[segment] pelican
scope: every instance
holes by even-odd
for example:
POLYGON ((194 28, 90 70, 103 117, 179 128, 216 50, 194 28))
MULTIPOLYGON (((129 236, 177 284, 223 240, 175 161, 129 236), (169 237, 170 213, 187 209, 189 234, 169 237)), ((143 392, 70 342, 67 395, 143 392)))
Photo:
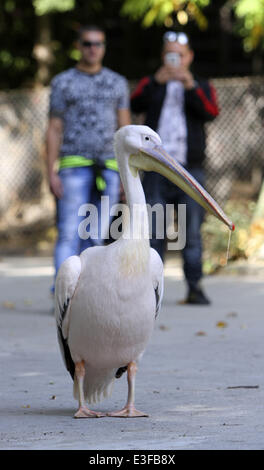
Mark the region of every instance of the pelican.
POLYGON ((164 150, 159 135, 147 126, 128 125, 121 128, 115 133, 114 144, 116 156, 129 210, 129 216, 122 234, 119 239, 107 246, 99 246, 86 249, 78 256, 70 256, 61 266, 57 276, 55 288, 55 314, 59 344, 65 365, 74 382, 73 389, 74 396, 80 404, 74 418, 88 418, 105 416, 120 417, 140 417, 149 415, 135 409, 135 381, 137 366, 151 337, 155 321, 160 309, 163 292, 163 264, 157 252, 150 247, 149 240, 145 236, 148 222, 146 202, 138 170, 159 172, 176 184, 192 197, 206 209, 220 219, 233 231, 234 226, 214 200, 190 174, 164 150), (126 405, 120 410, 105 414, 89 409, 86 402, 95 403, 110 395, 115 378, 119 378, 127 370, 128 394, 126 405), (133 237, 129 236, 128 229, 133 226, 133 237), (141 210, 133 211, 135 204, 141 210))

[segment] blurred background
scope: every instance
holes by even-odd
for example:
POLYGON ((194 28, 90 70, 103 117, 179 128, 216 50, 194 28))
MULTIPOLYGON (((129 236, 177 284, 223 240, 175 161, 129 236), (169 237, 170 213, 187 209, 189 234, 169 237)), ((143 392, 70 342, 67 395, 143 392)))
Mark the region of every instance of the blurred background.
MULTIPOLYGON (((232 218, 237 227, 232 237, 230 255, 231 260, 264 261, 264 194, 263 177, 264 155, 264 83, 263 79, 264 43, 264 0, 27 0, 1 0, 0 7, 0 195, 0 255, 51 255, 56 234, 55 225, 55 206, 47 184, 45 169, 45 139, 50 81, 54 75, 74 65, 79 58, 75 44, 76 32, 81 24, 99 24, 105 28, 107 36, 107 51, 104 64, 126 76, 130 83, 131 91, 142 76, 153 72, 159 67, 162 36, 166 30, 184 31, 189 35, 195 54, 195 73, 205 77, 210 77, 217 91, 221 112, 218 118, 207 126, 207 188, 232 218)), ((203 226, 204 247, 204 269, 206 273, 215 272, 225 264, 228 235, 226 229, 208 215, 203 226)))

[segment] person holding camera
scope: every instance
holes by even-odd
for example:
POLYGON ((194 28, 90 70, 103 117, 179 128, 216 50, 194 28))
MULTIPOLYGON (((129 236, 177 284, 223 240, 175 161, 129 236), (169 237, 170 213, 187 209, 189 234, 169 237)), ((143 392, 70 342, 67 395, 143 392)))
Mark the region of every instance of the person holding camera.
MULTIPOLYGON (((191 68, 194 58, 194 53, 191 47, 189 39, 185 33, 168 32, 164 34, 161 59, 162 64, 155 74, 141 79, 131 97, 131 109, 133 113, 145 113, 145 124, 159 133, 166 151, 178 161, 203 185, 205 178, 203 164, 205 157, 206 142, 205 133, 205 123, 214 119, 219 113, 215 90, 209 82, 196 76, 192 73, 191 68)), ((186 245, 182 251, 184 273, 188 289, 184 303, 206 305, 210 303, 201 286, 202 272, 202 254, 201 225, 203 221, 204 211, 198 204, 182 191, 158 173, 146 172, 144 176, 143 183, 147 203, 152 206, 157 203, 162 203, 166 215, 165 204, 186 204, 186 245)), ((163 260, 164 259, 166 244, 166 238, 159 239, 155 232, 155 219, 152 224, 151 246, 157 250, 163 260)))

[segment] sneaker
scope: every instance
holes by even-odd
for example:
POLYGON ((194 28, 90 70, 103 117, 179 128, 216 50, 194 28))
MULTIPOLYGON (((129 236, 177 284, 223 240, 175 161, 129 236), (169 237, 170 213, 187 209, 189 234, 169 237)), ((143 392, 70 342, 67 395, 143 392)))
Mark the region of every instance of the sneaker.
POLYGON ((190 288, 188 294, 188 295, 184 303, 186 304, 203 305, 209 305, 211 302, 206 296, 201 288, 200 287, 198 288, 190 288))

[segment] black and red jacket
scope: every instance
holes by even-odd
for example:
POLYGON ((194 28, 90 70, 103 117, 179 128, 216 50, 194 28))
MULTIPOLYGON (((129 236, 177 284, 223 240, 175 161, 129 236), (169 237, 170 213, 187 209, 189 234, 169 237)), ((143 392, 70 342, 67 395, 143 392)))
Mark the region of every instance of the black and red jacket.
MULTIPOLYGON (((205 157, 205 151, 206 141, 204 124, 208 121, 213 120, 219 113, 217 102, 215 89, 209 82, 195 77, 195 88, 189 90, 185 90, 185 108, 187 131, 187 166, 189 167, 201 165, 205 157)), ((133 93, 131 97, 131 108, 133 113, 145 113, 145 124, 157 131, 159 119, 166 93, 166 84, 159 84, 152 75, 142 79, 133 93)))

